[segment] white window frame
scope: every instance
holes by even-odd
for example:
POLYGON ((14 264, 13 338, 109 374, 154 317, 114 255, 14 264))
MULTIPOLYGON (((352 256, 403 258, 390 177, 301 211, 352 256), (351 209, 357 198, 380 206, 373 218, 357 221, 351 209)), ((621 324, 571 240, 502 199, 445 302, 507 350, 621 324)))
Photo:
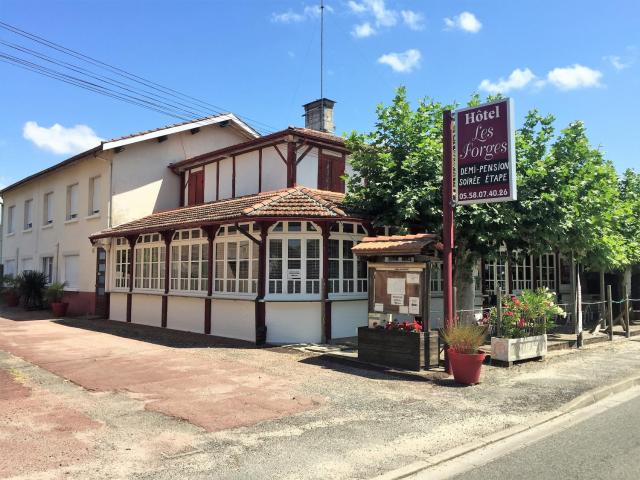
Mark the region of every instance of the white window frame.
POLYGON ((126 238, 120 237, 115 239, 115 246, 113 258, 113 269, 114 273, 113 278, 113 284, 112 286, 113 290, 128 291, 130 283, 129 267, 130 255, 130 249, 129 244, 126 238))
POLYGON ((43 199, 43 225, 51 225, 54 221, 54 193, 55 192, 51 191, 44 194, 43 199))
POLYGON ((54 259, 53 255, 43 255, 40 260, 41 264, 41 270, 47 277, 47 284, 51 284, 55 280, 54 259))
POLYGON ((483 279, 484 287, 486 292, 496 293, 496 281, 499 282, 502 292, 506 294, 508 285, 507 274, 509 265, 506 256, 501 255, 495 259, 485 260, 484 272, 483 273, 484 277, 483 279), (502 272, 502 278, 499 278, 499 272, 502 272))
POLYGON ((89 185, 88 208, 88 216, 98 215, 101 210, 101 198, 100 200, 101 192, 101 175, 97 175, 89 178, 89 185))
POLYGON ((5 259, 3 263, 5 268, 4 273, 6 275, 12 277, 12 278, 16 276, 17 272, 17 260, 15 259, 5 259), (11 266, 13 268, 8 268, 11 266))
POLYGON ((430 274, 430 288, 432 294, 438 294, 442 295, 444 289, 443 266, 443 262, 433 262, 430 274))
POLYGON ((556 257, 555 253, 547 253, 539 256, 537 260, 538 266, 538 272, 537 287, 547 287, 552 291, 557 292, 558 285, 556 257))
POLYGON ((78 210, 79 194, 79 183, 76 183, 67 186, 66 195, 66 220, 69 221, 77 219, 79 214, 78 210), (74 191, 75 193, 75 202, 74 199, 74 191))
POLYGON ((12 205, 8 207, 7 212, 7 234, 14 234, 15 232, 15 211, 16 205, 12 205))
POLYGON ((32 230, 33 226, 33 198, 24 201, 24 221, 23 230, 28 231, 32 230))
POLYGON ((509 266, 511 274, 511 289, 512 293, 519 293, 525 290, 533 290, 534 278, 533 256, 519 253, 515 253, 514 257, 509 260, 509 266))
MULTIPOLYGON (((329 245, 329 259, 330 271, 332 263, 337 261, 339 266, 339 274, 338 278, 332 278, 328 279, 329 289, 329 298, 350 297, 359 297, 366 298, 368 290, 368 276, 366 264, 366 259, 358 257, 352 253, 352 258, 346 258, 344 242, 349 241, 353 243, 353 246, 357 245, 366 235, 364 228, 359 224, 348 222, 340 222, 333 225, 332 231, 330 232, 329 241, 339 241, 339 246, 338 257, 333 256, 329 245), (345 278, 345 267, 348 263, 352 265, 352 274, 349 278, 345 278), (361 276, 359 266, 363 261, 365 266, 364 276, 361 276)), ((327 271, 327 275, 331 274, 327 271)))
POLYGON ((33 260, 34 260, 32 256, 26 256, 21 259, 21 264, 22 268, 21 272, 32 271, 33 271, 35 267, 33 264, 33 260), (29 263, 31 268, 25 268, 25 264, 26 264, 29 263))
POLYGON ((174 292, 206 295, 208 291, 208 240, 204 232, 200 229, 191 229, 175 231, 170 246, 170 292, 174 292), (186 259, 182 259, 182 251, 187 251, 186 259), (187 277, 182 277, 183 268, 187 277), (193 254, 197 254, 197 259, 193 258, 193 254))
POLYGON ((76 254, 63 254, 64 276, 64 280, 67 284, 66 288, 67 290, 78 291, 80 286, 80 255, 76 253, 76 254), (69 257, 73 257, 77 258, 77 271, 75 272, 77 276, 77 284, 73 284, 73 283, 69 278, 69 273, 67 267, 67 258, 71 258, 69 257))
MULTIPOLYGON (((321 300, 321 282, 323 277, 322 264, 322 236, 320 227, 312 222, 298 221, 281 221, 271 227, 267 237, 266 286, 267 299, 321 300), (319 259, 318 279, 307 279, 308 264, 307 251, 307 240, 318 240, 319 259), (300 240, 301 258, 288 258, 288 240, 300 240), (282 246, 282 258, 271 258, 271 240, 280 241, 282 246), (280 278, 271 276, 271 270, 270 265, 272 260, 278 260, 282 262, 281 274, 280 278), (289 268, 290 262, 300 261, 300 268, 289 268), (298 228, 291 228, 300 223, 300 231, 294 231, 298 228), (318 293, 307 293, 309 285, 311 290, 318 293), (299 294, 295 292, 299 284, 299 294), (301 271, 298 276, 297 270, 301 271), (290 289, 294 292, 289 293, 290 289), (293 276, 300 278, 291 278, 293 276)), ((315 257, 310 260, 315 261, 315 257)))
POLYGON ((134 273, 133 278, 134 284, 134 291, 164 292, 165 268, 165 259, 166 251, 165 244, 159 233, 140 235, 137 240, 135 248, 134 260, 134 273))
MULTIPOLYGON (((256 297, 258 288, 259 246, 246 236, 239 232, 235 225, 227 225, 219 228, 214 241, 213 250, 213 274, 214 278, 213 291, 215 295, 246 297, 256 297), (241 268, 241 262, 246 262, 247 267, 246 278, 241 278, 240 274, 241 268), (240 245, 247 245, 247 258, 240 258, 240 245), (230 258, 230 251, 234 251, 233 258, 230 258), (233 264, 233 268, 229 268, 231 263, 233 264), (234 274, 230 275, 231 270, 234 274)), ((240 224, 241 228, 245 229, 250 235, 260 241, 259 227, 255 224, 240 224)))

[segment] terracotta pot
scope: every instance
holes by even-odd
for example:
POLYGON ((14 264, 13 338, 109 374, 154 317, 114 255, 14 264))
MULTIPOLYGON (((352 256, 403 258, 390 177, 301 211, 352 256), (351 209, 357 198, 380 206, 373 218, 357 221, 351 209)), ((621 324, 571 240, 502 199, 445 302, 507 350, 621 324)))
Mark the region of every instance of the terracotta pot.
POLYGON ((54 316, 58 318, 63 317, 66 315, 69 304, 66 302, 52 302, 50 305, 54 316))
POLYGON ((18 294, 14 291, 8 291, 6 292, 5 292, 4 296, 7 306, 11 307, 15 307, 19 305, 19 301, 20 299, 18 294))
POLYGON ((453 371, 454 380, 458 383, 469 385, 473 385, 479 383, 482 365, 485 358, 485 353, 467 354, 462 354, 457 352, 453 349, 449 347, 448 353, 452 371, 453 371))

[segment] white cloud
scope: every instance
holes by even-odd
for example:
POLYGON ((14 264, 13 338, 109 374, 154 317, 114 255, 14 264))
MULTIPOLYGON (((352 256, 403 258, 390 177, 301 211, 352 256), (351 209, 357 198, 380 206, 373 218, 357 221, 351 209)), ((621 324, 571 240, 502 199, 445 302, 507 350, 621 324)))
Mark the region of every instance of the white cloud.
POLYGON ((101 140, 89 126, 83 125, 77 125, 67 128, 57 123, 48 128, 39 126, 37 122, 33 121, 27 121, 23 128, 23 137, 32 142, 40 148, 58 154, 75 154, 89 149, 98 145, 101 140))
POLYGON ((452 18, 448 18, 448 17, 444 19, 445 25, 448 29, 452 29, 456 28, 471 33, 477 33, 482 27, 482 23, 478 20, 474 14, 466 11, 452 18))
POLYGON ((388 65, 396 72, 405 73, 409 73, 420 66, 421 55, 420 51, 416 49, 410 49, 400 53, 391 53, 385 54, 378 58, 378 63, 388 65))
POLYGON ((353 13, 363 13, 367 10, 367 6, 364 4, 351 0, 349 0, 347 4, 353 13))
POLYGON ((635 49, 631 48, 628 48, 629 51, 633 53, 627 56, 612 55, 603 57, 603 59, 610 63, 617 71, 620 71, 630 67, 630 66, 634 64, 636 60, 635 49))
POLYGON ((302 22, 305 18, 303 14, 297 13, 292 10, 288 10, 287 12, 279 13, 272 13, 272 21, 278 23, 297 23, 302 22))
POLYGON ((370 15, 373 19, 376 27, 393 27, 397 22, 398 12, 387 8, 384 0, 362 0, 361 2, 351 1, 347 2, 349 7, 353 13, 370 15))
POLYGON ((602 72, 577 64, 571 66, 560 68, 555 68, 547 73, 547 81, 562 90, 571 90, 581 88, 596 87, 601 86, 600 80, 602 76, 602 72))
POLYGON ((409 10, 402 10, 401 13, 404 22, 406 26, 407 26, 412 30, 424 30, 424 15, 420 13, 409 10))
POLYGON ((359 25, 355 25, 351 33, 354 37, 359 38, 365 38, 374 35, 376 31, 369 22, 365 22, 359 25))
MULTIPOLYGON (((278 23, 299 23, 309 19, 318 18, 320 15, 320 6, 316 5, 306 5, 301 12, 296 12, 291 9, 281 13, 272 13, 271 18, 272 21, 278 23)), ((329 5, 325 5, 325 12, 333 13, 333 8, 329 5)))
POLYGON ((513 70, 506 80, 504 78, 500 78, 497 82, 493 82, 487 79, 482 80, 478 88, 481 90, 486 91, 492 94, 501 93, 505 94, 512 90, 522 89, 531 83, 536 77, 534 73, 529 68, 521 69, 518 68, 513 70))

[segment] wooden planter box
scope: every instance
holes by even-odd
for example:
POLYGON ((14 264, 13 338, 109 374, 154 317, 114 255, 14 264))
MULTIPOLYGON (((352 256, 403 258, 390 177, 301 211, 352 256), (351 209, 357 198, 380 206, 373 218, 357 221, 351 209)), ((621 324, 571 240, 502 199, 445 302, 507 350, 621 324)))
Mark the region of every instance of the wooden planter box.
POLYGON ((515 361, 540 357, 544 357, 547 352, 547 334, 521 338, 507 338, 491 337, 491 359, 509 363, 515 361))
POLYGON ((425 367, 427 368, 437 366, 439 357, 437 332, 410 333, 395 331, 389 331, 381 329, 374 329, 367 327, 358 327, 358 359, 365 362, 396 368, 418 371, 425 367), (428 351, 425 350, 425 338, 429 338, 428 351), (429 359, 428 365, 424 360, 429 359))

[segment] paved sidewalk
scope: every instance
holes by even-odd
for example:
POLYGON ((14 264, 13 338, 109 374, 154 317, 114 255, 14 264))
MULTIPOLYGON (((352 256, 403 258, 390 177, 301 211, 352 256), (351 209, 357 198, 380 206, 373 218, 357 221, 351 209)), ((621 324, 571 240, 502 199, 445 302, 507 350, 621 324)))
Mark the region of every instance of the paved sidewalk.
MULTIPOLYGON (((449 379, 431 381, 401 377, 336 362, 313 353, 279 348, 258 349, 239 344, 199 343, 181 334, 98 321, 80 320, 65 324, 47 320, 17 321, 0 318, 0 366, 0 372, 18 372, 19 387, 12 388, 2 407, 22 402, 30 390, 33 400, 66 409, 79 426, 67 425, 78 455, 66 454, 43 441, 39 455, 62 455, 54 461, 36 463, 28 451, 15 451, 10 462, 20 462, 32 474, 43 471, 42 478, 136 478, 140 479, 281 478, 293 479, 328 478, 369 478, 546 414, 589 390, 640 373, 640 342, 624 340, 590 346, 579 352, 568 350, 549 357, 546 361, 521 364, 510 369, 485 367, 481 385, 460 388, 449 379), (222 409, 220 399, 227 399, 222 409)), ((39 429, 37 419, 0 416, 0 437, 20 430, 39 429)), ((9 468, 3 471, 15 476, 23 471, 9 468)))

